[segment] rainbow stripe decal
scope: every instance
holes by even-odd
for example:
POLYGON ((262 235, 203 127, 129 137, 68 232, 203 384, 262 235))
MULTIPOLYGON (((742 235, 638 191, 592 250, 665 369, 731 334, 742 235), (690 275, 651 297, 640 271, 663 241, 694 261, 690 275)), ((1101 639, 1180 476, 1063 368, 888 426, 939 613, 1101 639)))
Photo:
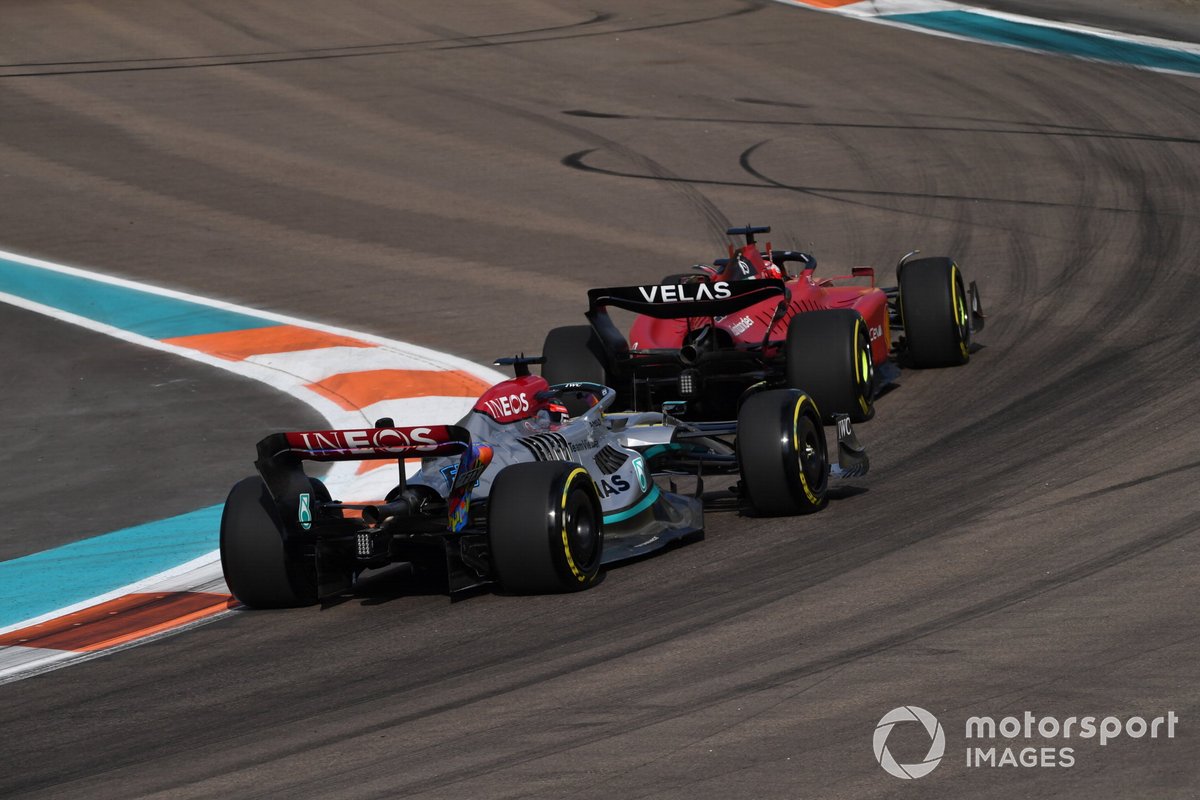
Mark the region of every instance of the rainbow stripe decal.
MULTIPOLYGON (((308 404, 325 417, 331 428, 360 428, 383 416, 393 417, 399 425, 453 423, 466 413, 484 389, 503 378, 499 373, 455 357, 421 347, 0 251, 0 300, 120 339, 194 360, 265 383, 308 404)), ((220 504, 186 514, 76 542, 60 548, 0 562, 0 684, 142 641, 225 613, 235 604, 222 580, 218 548, 220 504)), ((394 460, 337 463, 325 479, 338 496, 366 499, 382 497, 394 482, 394 460)))

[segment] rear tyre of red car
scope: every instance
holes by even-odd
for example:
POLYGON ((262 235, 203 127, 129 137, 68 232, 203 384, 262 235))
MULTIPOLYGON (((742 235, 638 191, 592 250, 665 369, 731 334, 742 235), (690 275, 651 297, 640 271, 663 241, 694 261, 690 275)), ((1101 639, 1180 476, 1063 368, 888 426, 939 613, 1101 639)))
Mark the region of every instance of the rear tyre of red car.
MULTIPOLYGON (((263 480, 257 476, 244 478, 234 485, 225 503, 220 530, 220 550, 223 573, 230 590, 241 603, 252 608, 285 608, 312 605, 318 598, 315 556, 302 554, 286 546, 283 539, 283 522, 263 480)), ((322 482, 312 479, 315 500, 329 500, 329 495, 322 482)))
POLYGON ((963 365, 969 360, 971 328, 969 303, 961 273, 955 263, 949 258, 939 257, 915 260, 902 264, 898 272, 900 314, 904 335, 906 356, 912 366, 920 368, 963 365))
POLYGON ((816 512, 826 506, 829 469, 828 453, 820 412, 810 396, 797 389, 762 391, 746 399, 738 413, 737 448, 743 493, 753 513, 764 516, 782 516, 816 512))
POLYGON ((594 583, 599 572, 603 546, 603 519, 598 495, 587 470, 577 464, 566 462, 515 463, 501 470, 494 480, 489 496, 488 531, 493 567, 503 590, 517 594, 553 593, 584 590, 594 583))
POLYGON ((542 352, 545 361, 542 366, 541 374, 551 384, 575 382, 590 382, 608 386, 602 347, 598 338, 590 325, 558 327, 550 330, 546 337, 542 352))
POLYGON ((805 312, 794 317, 789 325, 785 347, 786 377, 788 386, 807 392, 821 410, 826 422, 832 422, 835 414, 848 414, 853 422, 865 421, 873 415, 874 369, 867 327, 861 315, 853 309, 828 309, 805 312))

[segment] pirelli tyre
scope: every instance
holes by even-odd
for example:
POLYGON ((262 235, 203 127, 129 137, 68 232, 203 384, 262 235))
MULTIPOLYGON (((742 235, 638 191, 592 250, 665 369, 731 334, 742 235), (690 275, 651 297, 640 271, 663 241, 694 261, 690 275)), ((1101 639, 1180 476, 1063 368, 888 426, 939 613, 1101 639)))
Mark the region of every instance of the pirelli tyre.
POLYGON ((902 264, 898 271, 899 307, 905 345, 904 349, 910 365, 919 368, 953 366, 967 363, 970 356, 971 332, 970 307, 961 272, 950 258, 938 257, 914 260, 902 264))
POLYGON ((737 446, 743 496, 753 513, 764 516, 782 516, 817 512, 826 506, 829 469, 828 453, 820 412, 810 395, 795 389, 765 391, 752 395, 743 403, 738 415, 737 446))
MULTIPOLYGON (((318 583, 315 556, 284 544, 283 525, 276 506, 263 480, 257 476, 244 478, 234 485, 225 503, 220 526, 220 550, 223 573, 230 590, 239 601, 250 608, 285 608, 311 605, 318 600, 318 583)), ((329 493, 320 481, 311 478, 315 500, 329 500, 329 493)))
POLYGON ((518 594, 552 593, 583 590, 591 586, 598 576, 603 546, 603 521, 598 494, 587 470, 571 462, 514 463, 497 473, 489 494, 488 531, 493 566, 501 587, 506 591, 518 594))
POLYGON ((861 315, 853 309, 826 309, 797 314, 790 322, 785 345, 786 381, 789 386, 808 393, 820 409, 826 423, 832 423, 835 414, 848 414, 853 422, 865 421, 873 415, 874 367, 867 327, 861 315))

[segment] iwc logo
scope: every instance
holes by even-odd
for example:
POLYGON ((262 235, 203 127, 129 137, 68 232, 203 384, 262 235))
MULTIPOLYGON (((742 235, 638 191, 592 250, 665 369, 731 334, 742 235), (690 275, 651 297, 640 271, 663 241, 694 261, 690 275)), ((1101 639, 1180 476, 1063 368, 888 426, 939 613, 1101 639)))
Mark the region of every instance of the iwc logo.
POLYGON ((935 716, 925 709, 915 706, 903 706, 891 710, 881 718, 874 732, 873 743, 875 757, 882 768, 891 775, 903 779, 913 779, 920 778, 930 773, 937 767, 945 752, 945 736, 941 725, 935 716), (931 740, 929 750, 921 762, 910 764, 899 764, 887 748, 887 741, 895 724, 904 722, 918 722, 923 726, 931 740))

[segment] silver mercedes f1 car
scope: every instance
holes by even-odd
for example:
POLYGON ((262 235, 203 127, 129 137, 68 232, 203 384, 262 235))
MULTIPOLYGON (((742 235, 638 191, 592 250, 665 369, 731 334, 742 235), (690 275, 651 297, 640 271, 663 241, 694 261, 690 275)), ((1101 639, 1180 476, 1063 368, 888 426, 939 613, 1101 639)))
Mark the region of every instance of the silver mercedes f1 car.
POLYGON ((450 594, 490 583, 517 594, 582 590, 594 584, 602 566, 703 536, 705 509, 721 508, 768 516, 812 513, 826 506, 829 479, 865 476, 869 462, 845 415, 838 418, 838 463, 830 463, 820 410, 806 393, 792 389, 749 392, 733 421, 684 422, 679 402, 654 412, 608 413, 617 395, 609 386, 579 382, 551 385, 528 369, 541 358, 498 359, 497 363, 514 366, 515 377, 491 387, 459 424, 397 427, 387 418, 368 429, 275 433, 258 442, 257 474, 236 483, 225 502, 220 535, 221 562, 229 588, 244 605, 261 608, 301 606, 350 589, 363 571, 400 562, 444 574, 450 594), (397 458, 399 482, 379 503, 350 503, 333 500, 321 481, 304 473, 303 461, 334 461, 397 458), (729 475, 737 482, 722 491, 705 493, 704 477, 729 475), (676 481, 684 476, 695 477, 695 490, 680 493, 676 481), (421 461, 416 474, 406 475, 406 461, 421 461))

